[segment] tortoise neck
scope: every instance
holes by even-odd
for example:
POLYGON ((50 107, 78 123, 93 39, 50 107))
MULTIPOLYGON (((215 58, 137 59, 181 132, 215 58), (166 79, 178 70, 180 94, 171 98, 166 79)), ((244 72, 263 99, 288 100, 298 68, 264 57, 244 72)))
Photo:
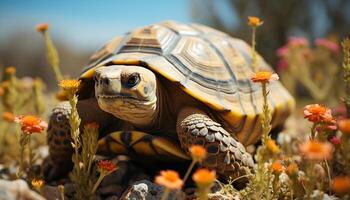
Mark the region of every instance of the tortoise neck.
POLYGON ((148 116, 146 121, 145 119, 143 122, 144 123, 133 123, 134 126, 141 129, 155 129, 159 127, 160 127, 162 116, 163 115, 162 113, 164 109, 165 109, 163 105, 164 105, 165 99, 166 98, 163 89, 164 91, 164 89, 157 78, 156 95, 156 101, 155 105, 154 110, 150 111, 148 116))

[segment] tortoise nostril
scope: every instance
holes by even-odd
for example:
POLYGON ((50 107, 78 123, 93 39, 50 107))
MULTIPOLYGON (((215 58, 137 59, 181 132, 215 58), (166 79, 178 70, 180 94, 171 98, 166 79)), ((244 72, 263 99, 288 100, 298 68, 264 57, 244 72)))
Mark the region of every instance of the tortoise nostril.
POLYGON ((100 82, 101 85, 107 85, 105 86, 109 85, 110 82, 108 78, 104 77, 101 77, 99 82, 100 82))

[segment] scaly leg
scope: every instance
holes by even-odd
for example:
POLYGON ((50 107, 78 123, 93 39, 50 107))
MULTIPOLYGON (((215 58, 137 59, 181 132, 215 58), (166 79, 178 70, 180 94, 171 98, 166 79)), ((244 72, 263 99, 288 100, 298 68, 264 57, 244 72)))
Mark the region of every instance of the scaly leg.
MULTIPOLYGON (((177 132, 182 147, 187 153, 190 145, 198 144, 203 146, 207 150, 208 154, 207 158, 202 163, 203 166, 211 169, 215 169, 217 173, 226 178, 230 178, 234 179, 247 174, 251 173, 251 170, 254 166, 254 162, 251 155, 247 153, 244 146, 233 137, 218 123, 214 121, 202 111, 195 108, 187 107, 180 111, 177 122, 177 132)), ((240 181, 247 180, 246 178, 244 179, 240 179, 240 181)))
MULTIPOLYGON (((44 175, 46 180, 49 181, 57 179, 65 176, 72 168, 72 163, 71 159, 73 151, 71 144, 71 135, 69 121, 69 116, 71 108, 68 102, 60 102, 53 110, 53 112, 50 118, 49 125, 47 132, 47 141, 49 148, 49 157, 45 159, 43 166, 44 175)), ((77 106, 80 118, 82 119, 80 129, 82 133, 83 127, 86 123, 95 122, 99 124, 99 130, 100 136, 107 132, 111 131, 110 129, 114 128, 118 128, 120 124, 116 118, 107 113, 103 111, 99 108, 95 99, 91 98, 86 100, 79 101, 77 106), (113 123, 113 126, 109 125, 113 123)))

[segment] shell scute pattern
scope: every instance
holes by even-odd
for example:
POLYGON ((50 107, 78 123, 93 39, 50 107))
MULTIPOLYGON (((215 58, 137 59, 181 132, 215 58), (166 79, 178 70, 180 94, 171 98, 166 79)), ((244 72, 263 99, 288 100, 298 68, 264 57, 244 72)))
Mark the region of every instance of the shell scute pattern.
MULTIPOLYGON (((184 24, 171 21, 167 21, 136 29, 131 32, 118 42, 113 51, 105 58, 87 68, 83 73, 82 78, 86 77, 86 72, 97 67, 119 64, 138 64, 149 68, 164 77, 180 86, 187 94, 204 103, 231 126, 230 132, 236 136, 239 141, 246 145, 255 143, 259 139, 261 132, 259 117, 262 111, 258 105, 262 104, 262 97, 259 84, 255 84, 249 79, 252 73, 250 53, 251 49, 248 44, 241 40, 231 37, 226 34, 206 26, 195 24, 184 24)), ((273 127, 283 123, 295 105, 293 98, 279 82, 270 84, 269 105, 274 114, 272 122, 273 127)), ((208 129, 217 132, 220 125, 213 122, 204 120, 202 122, 209 126, 208 129)), ((258 66, 265 70, 273 71, 262 58, 258 56, 258 66)), ((198 124, 197 120, 191 123, 194 124, 198 124)))

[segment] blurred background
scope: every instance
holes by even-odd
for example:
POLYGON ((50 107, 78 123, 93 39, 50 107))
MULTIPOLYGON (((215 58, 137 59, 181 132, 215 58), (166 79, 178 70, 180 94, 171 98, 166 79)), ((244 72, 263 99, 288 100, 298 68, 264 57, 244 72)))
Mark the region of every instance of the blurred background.
POLYGON ((290 36, 301 36, 312 42, 315 38, 327 38, 338 43, 341 38, 350 34, 350 0, 290 0, 286 1, 272 0, 184 0, 169 1, 159 0, 146 1, 130 0, 126 1, 108 0, 99 1, 95 0, 62 0, 58 1, 42 0, 0 0, 0 64, 1 68, 11 65, 16 66, 19 76, 25 76, 40 77, 45 81, 49 88, 55 88, 56 83, 52 70, 46 62, 45 47, 41 35, 35 31, 35 26, 41 22, 50 23, 50 33, 60 53, 61 67, 64 74, 68 74, 74 77, 78 75, 83 66, 87 64, 89 56, 106 42, 117 35, 121 35, 134 28, 169 19, 187 23, 194 22, 205 24, 223 31, 235 37, 241 38, 246 41, 250 41, 250 28, 246 23, 248 15, 258 16, 265 21, 264 25, 258 29, 257 38, 258 43, 257 50, 274 68, 277 64, 278 58, 275 53, 278 48, 284 45, 290 36))

